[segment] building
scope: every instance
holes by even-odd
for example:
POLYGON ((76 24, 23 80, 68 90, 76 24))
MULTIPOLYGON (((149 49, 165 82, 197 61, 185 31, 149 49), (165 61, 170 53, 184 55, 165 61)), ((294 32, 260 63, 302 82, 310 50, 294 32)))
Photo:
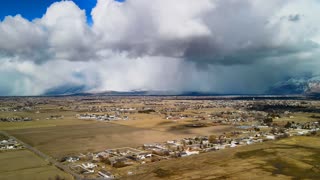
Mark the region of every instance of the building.
POLYGON ((110 179, 114 179, 115 177, 115 176, 111 174, 111 173, 104 170, 102 170, 98 172, 99 175, 104 178, 110 179))

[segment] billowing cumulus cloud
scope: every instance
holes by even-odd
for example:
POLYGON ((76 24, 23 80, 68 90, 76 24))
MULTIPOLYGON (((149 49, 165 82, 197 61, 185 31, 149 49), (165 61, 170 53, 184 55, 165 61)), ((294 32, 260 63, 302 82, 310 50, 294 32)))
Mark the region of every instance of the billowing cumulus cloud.
POLYGON ((89 25, 84 11, 71 1, 63 1, 52 4, 44 15, 38 19, 30 21, 19 15, 6 17, 0 24, 0 95, 37 95, 57 92, 61 93, 70 91, 77 92, 97 92, 110 90, 123 91, 140 90, 181 92, 186 91, 197 91, 221 93, 265 93, 273 86, 279 82, 294 78, 309 77, 318 77, 320 65, 320 25, 317 20, 320 15, 320 2, 316 0, 202 0, 152 0, 128 0, 123 3, 112 0, 98 0, 96 7, 91 12, 93 23, 89 25))

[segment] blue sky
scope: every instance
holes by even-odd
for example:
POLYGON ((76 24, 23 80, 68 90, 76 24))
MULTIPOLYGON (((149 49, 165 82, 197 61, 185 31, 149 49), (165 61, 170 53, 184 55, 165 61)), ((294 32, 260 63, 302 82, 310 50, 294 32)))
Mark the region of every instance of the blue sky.
MULTIPOLYGON (((11 15, 13 16, 19 14, 20 14, 25 18, 31 20, 35 18, 40 18, 45 13, 47 8, 53 3, 55 2, 59 2, 59 0, 3 0, 1 1, 0 12, 0 20, 3 20, 5 16, 11 15)), ((93 7, 95 7, 97 0, 73 0, 81 9, 85 9, 86 11, 87 17, 89 22, 91 22, 91 19, 90 14, 93 7)), ((121 2, 126 1, 124 0, 115 0, 121 2)))

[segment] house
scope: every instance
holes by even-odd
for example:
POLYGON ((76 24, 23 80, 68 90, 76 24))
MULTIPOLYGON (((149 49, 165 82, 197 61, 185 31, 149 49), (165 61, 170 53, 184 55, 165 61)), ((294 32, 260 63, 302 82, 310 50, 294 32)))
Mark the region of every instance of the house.
POLYGON ((5 148, 9 150, 15 149, 15 147, 11 145, 12 146, 9 145, 5 148))
POLYGON ((263 141, 263 139, 255 139, 254 138, 253 143, 262 143, 263 141))
POLYGON ((306 130, 299 129, 298 131, 298 135, 304 135, 310 133, 308 132, 310 131, 306 130))
POLYGON ((105 152, 100 152, 95 156, 99 158, 104 158, 104 159, 109 157, 111 155, 109 153, 105 152))
POLYGON ((239 145, 239 141, 235 140, 232 140, 230 144, 232 144, 239 145))
POLYGON ((151 158, 152 156, 152 154, 150 153, 139 153, 141 154, 137 155, 137 157, 139 160, 143 160, 147 158, 151 158))
POLYGON ((275 140, 276 139, 275 135, 266 135, 266 139, 271 140, 275 140))
POLYGON ((147 150, 158 151, 156 150, 161 151, 167 150, 167 148, 160 144, 144 144, 143 146, 144 150, 147 150))
POLYGON ((232 148, 236 147, 238 146, 234 143, 231 143, 230 146, 232 148))
POLYGON ((92 169, 96 167, 97 167, 97 165, 92 163, 83 163, 82 166, 84 169, 92 169))
POLYGON ((242 139, 240 143, 240 144, 249 145, 253 143, 252 140, 253 139, 242 139))
POLYGON ((116 167, 122 167, 132 165, 132 163, 128 161, 130 160, 125 157, 112 157, 110 158, 109 159, 111 166, 116 167))
POLYGON ((0 140, 0 144, 7 144, 9 142, 6 140, 2 140, 1 142, 0 140))
POLYGON ((188 151, 184 151, 180 153, 180 156, 183 157, 194 155, 196 155, 200 153, 199 151, 192 151, 186 150, 188 151))
POLYGON ((227 148, 224 146, 226 145, 215 145, 214 149, 215 147, 215 150, 219 150, 227 148))
POLYGON ((71 157, 66 158, 66 161, 72 163, 73 163, 80 160, 80 158, 75 156, 71 157))
POLYGON ((99 175, 104 178, 110 179, 114 179, 115 177, 115 176, 111 174, 111 173, 104 170, 102 170, 98 172, 99 175))
POLYGON ((171 141, 167 141, 167 144, 175 144, 177 142, 173 140, 169 140, 171 141))
POLYGON ((194 150, 201 150, 202 148, 201 149, 201 144, 194 144, 190 145, 187 145, 188 148, 194 150))

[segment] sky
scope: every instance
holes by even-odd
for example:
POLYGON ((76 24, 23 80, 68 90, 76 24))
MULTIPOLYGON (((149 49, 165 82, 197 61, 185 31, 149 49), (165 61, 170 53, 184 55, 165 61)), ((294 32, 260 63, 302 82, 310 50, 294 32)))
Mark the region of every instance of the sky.
POLYGON ((0 8, 0 96, 58 94, 84 92, 127 91, 196 92, 227 94, 266 94, 274 91, 289 92, 280 90, 283 86, 292 89, 301 84, 320 81, 320 25, 318 21, 320 14, 320 1, 316 0, 177 0, 125 0, 76 0, 72 1, 40 0, 2 0, 0 8))
MULTIPOLYGON (((59 2, 59 0, 7 0, 3 0, 1 1, 0 12, 0 18, 2 21, 4 17, 9 16, 9 15, 14 16, 18 14, 22 15, 25 19, 32 20, 36 18, 41 18, 51 4, 55 2, 59 2)), ((94 8, 97 2, 97 0, 71 0, 80 8, 86 11, 87 20, 90 24, 92 23, 92 19, 90 15, 92 8, 94 8)), ((123 2, 126 0, 114 0, 119 2, 123 2)))

